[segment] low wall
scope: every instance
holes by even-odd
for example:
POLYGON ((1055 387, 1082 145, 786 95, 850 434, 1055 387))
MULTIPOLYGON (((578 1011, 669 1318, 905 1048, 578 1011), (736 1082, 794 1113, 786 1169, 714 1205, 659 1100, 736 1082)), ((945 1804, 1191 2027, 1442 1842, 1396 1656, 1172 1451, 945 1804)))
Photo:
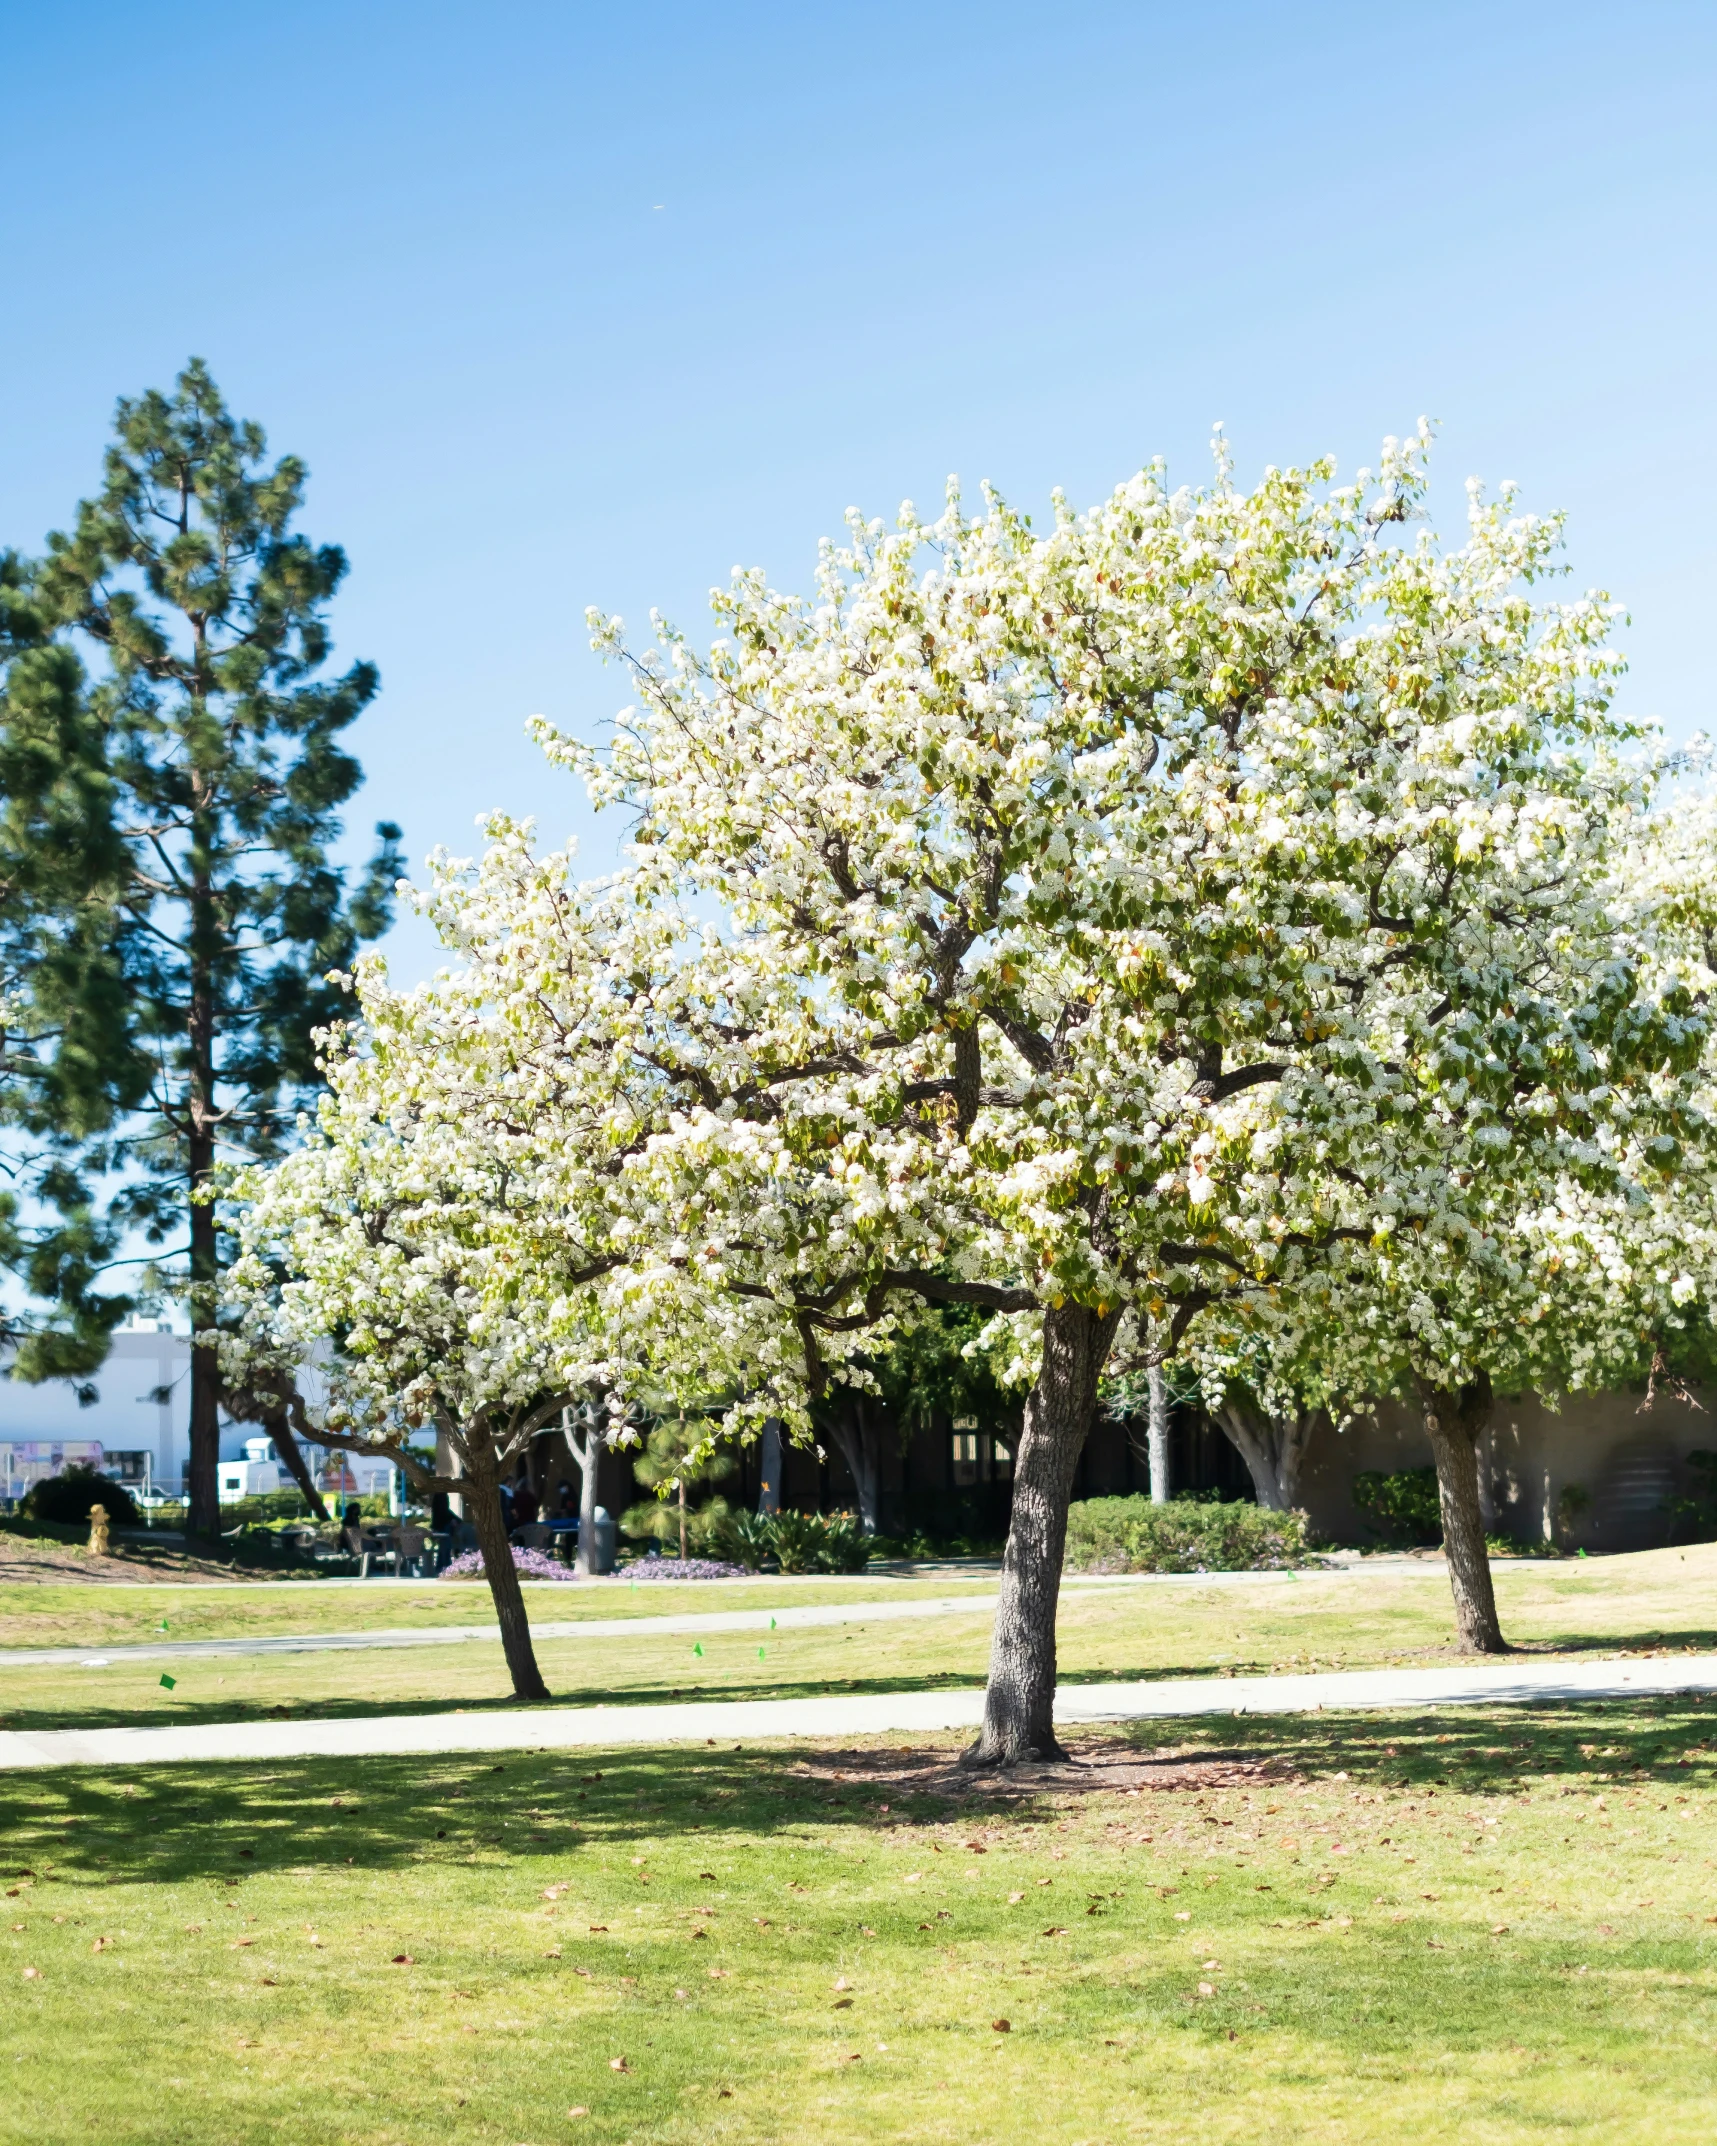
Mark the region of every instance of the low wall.
MULTIPOLYGON (((1480 1453, 1481 1496, 1494 1529, 1524 1541, 1555 1541, 1564 1547, 1614 1551, 1656 1547, 1668 1542, 1673 1523, 1666 1504, 1694 1486, 1686 1459, 1691 1451, 1717 1448, 1717 1420, 1704 1409, 1660 1394, 1647 1411, 1640 1393, 1569 1396, 1554 1408, 1534 1396, 1498 1398, 1480 1453), (1577 1515, 1562 1518, 1561 1493, 1572 1485, 1587 1493, 1589 1501, 1577 1515)), ((1395 1471, 1431 1465, 1430 1445, 1411 1408, 1385 1403, 1374 1415, 1314 1436, 1303 1467, 1299 1497, 1317 1530, 1340 1541, 1363 1543, 1376 1538, 1351 1497, 1352 1479, 1363 1470, 1395 1471)))

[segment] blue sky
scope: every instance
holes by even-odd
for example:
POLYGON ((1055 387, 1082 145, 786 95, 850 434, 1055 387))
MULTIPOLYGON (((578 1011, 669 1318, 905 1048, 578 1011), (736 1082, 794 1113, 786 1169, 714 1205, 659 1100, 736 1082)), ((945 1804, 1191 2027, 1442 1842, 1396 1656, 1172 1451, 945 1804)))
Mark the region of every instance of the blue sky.
MULTIPOLYGON (((701 634, 707 588, 744 560, 797 587, 845 508, 935 502, 950 470, 1039 510, 1056 482, 1086 504, 1158 451, 1177 475, 1202 476, 1211 420, 1224 420, 1241 474, 1329 450, 1351 468, 1425 411, 1440 421, 1439 509, 1457 517, 1467 474, 1518 478, 1530 504, 1570 511, 1573 577, 1628 601, 1632 704, 1682 736, 1715 720, 1704 640, 1717 557, 1712 521, 1717 9, 1695 5, 1191 6, 667 6, 311 4, 1 4, 0 161, 8 232, 0 343, 0 540, 30 549, 94 483, 111 404, 205 355, 235 406, 312 465, 306 529, 347 546, 354 571, 334 615, 339 652, 380 663, 384 696, 354 736, 370 778, 351 823, 399 818, 411 852, 472 848, 481 808, 527 810, 605 868, 617 835, 522 736, 531 712, 592 734, 627 696, 588 652, 581 614, 594 601, 641 627, 652 603, 701 634)), ((407 976, 433 960, 420 928, 402 928, 393 951, 407 976)))

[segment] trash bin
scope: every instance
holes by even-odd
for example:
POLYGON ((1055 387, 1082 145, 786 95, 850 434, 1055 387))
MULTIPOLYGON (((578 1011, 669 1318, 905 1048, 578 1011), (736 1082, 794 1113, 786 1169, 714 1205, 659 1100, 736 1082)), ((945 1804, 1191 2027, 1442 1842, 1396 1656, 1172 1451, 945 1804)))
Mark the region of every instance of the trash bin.
POLYGON ((597 1505, 594 1515, 592 1571, 600 1575, 610 1574, 615 1568, 617 1548, 617 1523, 604 1507, 597 1505))

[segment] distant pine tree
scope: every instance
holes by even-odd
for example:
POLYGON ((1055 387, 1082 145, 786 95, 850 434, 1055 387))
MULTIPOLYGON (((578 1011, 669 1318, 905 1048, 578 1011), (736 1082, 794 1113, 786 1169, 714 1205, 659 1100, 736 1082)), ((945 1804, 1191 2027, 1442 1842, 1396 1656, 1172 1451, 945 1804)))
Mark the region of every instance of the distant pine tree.
MULTIPOLYGON (((110 945, 124 975, 125 1003, 116 1014, 105 968, 69 996, 81 1020, 110 1027, 102 1078, 129 1110, 91 1158, 122 1179, 103 1221, 109 1230, 141 1229, 154 1245, 179 1236, 166 1269, 200 1333, 215 1326, 223 1250, 211 1189, 222 1156, 263 1156, 277 1148, 316 1079, 314 1031, 339 1016, 342 994, 327 978, 386 927, 401 863, 396 826, 378 825, 379 849, 353 892, 328 855, 362 771, 340 739, 379 689, 376 668, 362 661, 330 677, 325 609, 347 571, 344 552, 292 531, 307 473, 296 457, 268 464, 262 427, 232 417, 204 363, 193 359, 168 394, 120 401, 99 494, 79 506, 72 534, 52 534, 29 588, 43 631, 100 649, 106 667, 80 694, 96 774, 109 786, 101 819, 92 798, 89 839, 110 825, 119 843, 110 945)), ((217 1528, 219 1370, 214 1350, 194 1348, 190 1384, 190 1526, 217 1528)))

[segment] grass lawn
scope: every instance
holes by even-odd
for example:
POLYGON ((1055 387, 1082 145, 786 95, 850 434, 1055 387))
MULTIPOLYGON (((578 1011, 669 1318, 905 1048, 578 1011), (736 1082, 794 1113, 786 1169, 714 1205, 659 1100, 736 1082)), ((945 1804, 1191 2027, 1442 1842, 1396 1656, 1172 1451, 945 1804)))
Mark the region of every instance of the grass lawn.
MULTIPOLYGON (((426 1581, 405 1587, 353 1581, 172 1585, 0 1584, 0 1648, 77 1645, 93 1647, 138 1644, 160 1639, 188 1640, 494 1624, 492 1601, 484 1583, 426 1581)), ((637 1617, 801 1603, 925 1598, 964 1593, 994 1594, 995 1574, 941 1578, 811 1576, 710 1582, 533 1583, 524 1588, 531 1617, 544 1620, 637 1617)))
MULTIPOLYGON (((1068 1682, 1428 1662, 1448 1658, 1453 1625, 1447 1581, 1439 1568, 1393 1568, 1241 1586, 1069 1590, 1058 1625, 1061 1674, 1068 1682)), ((7 1668, 0 1683, 0 1726, 15 1729, 250 1719, 287 1709, 301 1718, 512 1705, 498 1644, 481 1641, 435 1649, 134 1662, 115 1657, 107 1668, 7 1668), (177 1680, 171 1693, 159 1685, 163 1668, 177 1680)), ((564 1702, 874 1692, 981 1684, 989 1652, 989 1610, 886 1624, 702 1635, 655 1633, 541 1640, 538 1655, 551 1690, 564 1702)), ((1535 1652, 1580 1652, 1717 1646, 1717 1544, 1614 1559, 1502 1566, 1497 1577, 1505 1630, 1535 1652)), ((678 1610, 959 1593, 945 1584, 897 1581, 822 1583, 756 1581, 706 1586, 615 1588, 599 1595, 548 1586, 528 1590, 533 1616, 572 1615, 571 1595, 592 1614, 664 1615, 678 1610)), ((446 1585, 415 1591, 332 1589, 328 1630, 442 1620, 441 1596, 457 1596, 450 1622, 485 1622, 487 1594, 446 1585)), ((285 1617, 304 1594, 197 1589, 186 1611, 170 1611, 171 1637, 317 1628, 285 1617)), ((38 1644, 78 1626, 82 1600, 57 1608, 38 1644)), ((155 1616, 131 1606, 118 1639, 151 1637, 155 1616)), ((64 1590, 99 1597, 93 1615, 114 1615, 106 1589, 64 1590)), ((16 1644, 29 1624, 3 1602, 16 1644)))
POLYGON ((943 1766, 951 1741, 845 1750, 693 1750, 36 1774, 0 1778, 3 1902, 0 2139, 415 2146, 428 2141, 1032 2141, 1380 2141, 1709 2141, 1717 2095, 1717 1703, 1668 1700, 1395 1719, 1374 1715, 1201 1723, 1168 1757, 1151 1759, 1161 1728, 1088 1740, 1084 1786, 973 1787, 943 1766))

